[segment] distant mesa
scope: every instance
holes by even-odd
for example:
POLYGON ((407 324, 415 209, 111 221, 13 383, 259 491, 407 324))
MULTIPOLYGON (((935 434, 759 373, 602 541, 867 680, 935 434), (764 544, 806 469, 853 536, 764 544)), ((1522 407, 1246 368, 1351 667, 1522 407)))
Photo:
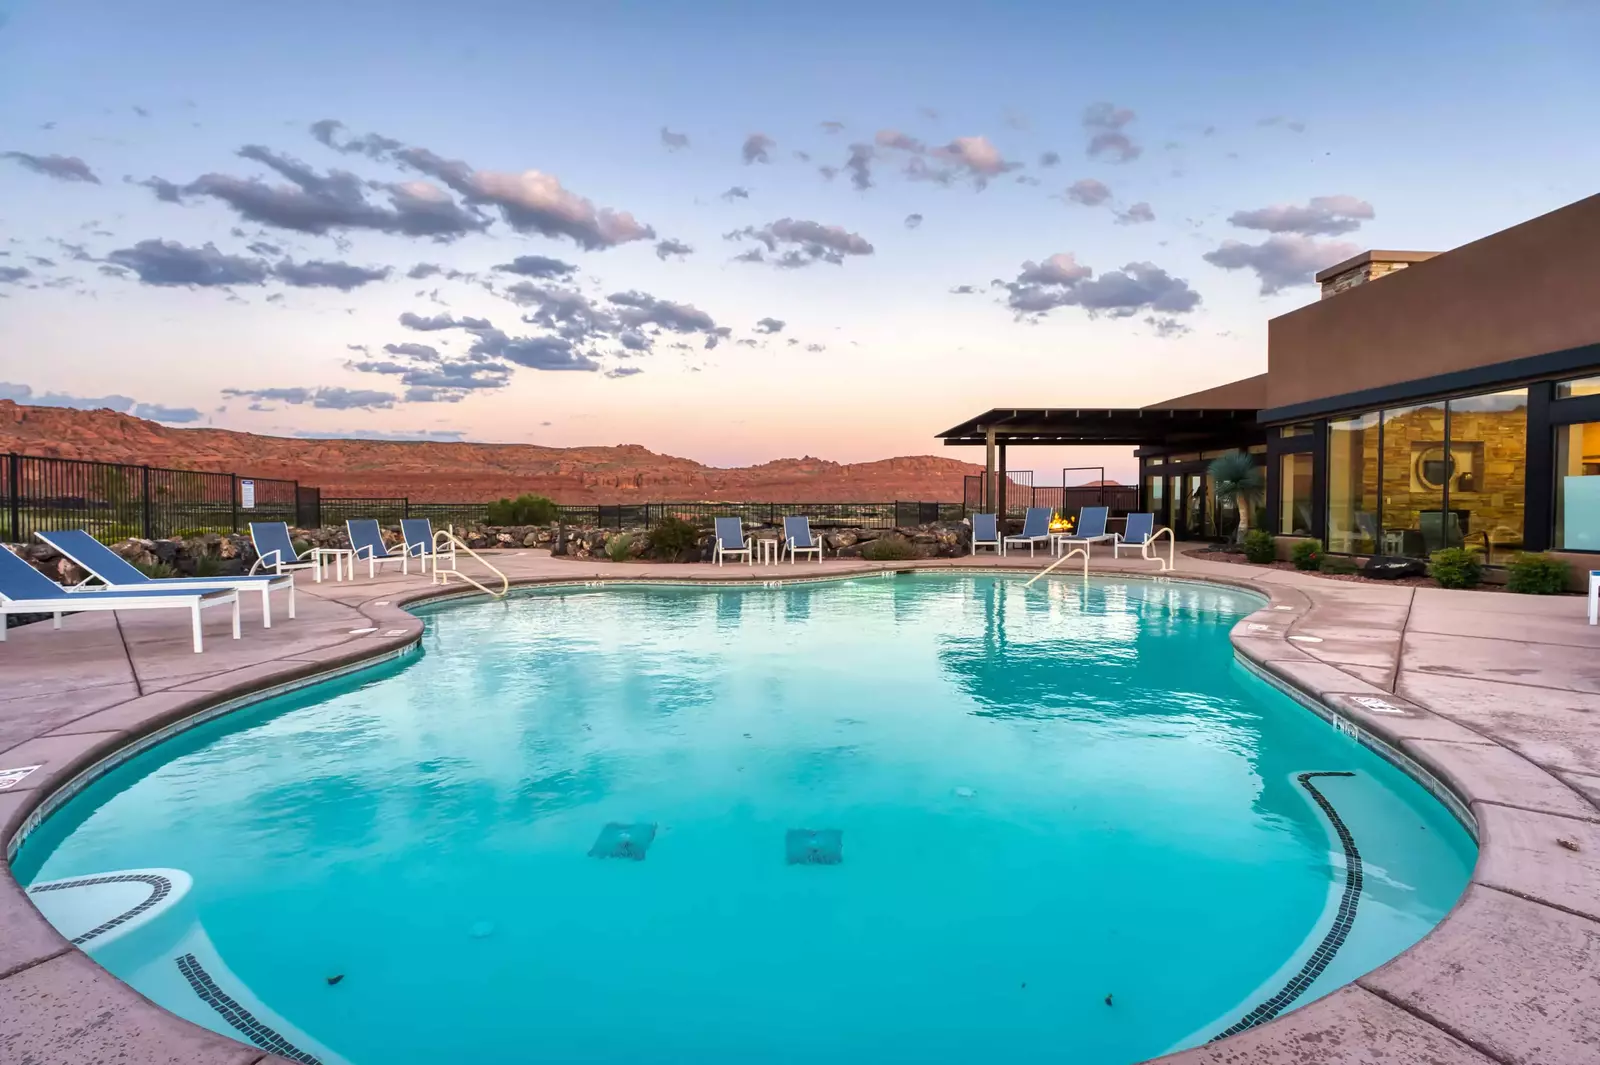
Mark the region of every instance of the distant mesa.
POLYGON ((717 469, 685 458, 656 454, 639 445, 562 448, 520 444, 485 444, 456 442, 286 438, 209 428, 175 428, 108 410, 26 406, 0 399, 0 452, 178 467, 290 480, 321 488, 324 496, 407 497, 415 501, 474 502, 535 491, 567 504, 709 500, 779 502, 961 501, 965 476, 982 472, 980 466, 951 458, 915 455, 847 465, 811 457, 782 459, 746 468, 717 469))

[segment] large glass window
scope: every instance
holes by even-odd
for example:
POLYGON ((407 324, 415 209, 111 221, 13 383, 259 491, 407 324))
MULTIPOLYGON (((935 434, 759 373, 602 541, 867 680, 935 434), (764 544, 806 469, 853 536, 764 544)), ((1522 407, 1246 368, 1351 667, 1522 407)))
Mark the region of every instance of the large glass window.
POLYGON ((1377 520, 1377 508, 1379 418, 1376 412, 1330 421, 1327 455, 1328 473, 1328 547, 1332 552, 1363 553, 1377 550, 1380 538, 1377 520))
POLYGON ((1449 458, 1441 451, 1428 456, 1423 472, 1439 474, 1447 493, 1446 535, 1455 535, 1455 525, 1465 546, 1482 552, 1489 563, 1500 563, 1523 547, 1527 426, 1527 389, 1515 390, 1449 400, 1449 458))
POLYGON ((1278 532, 1285 535, 1312 535, 1312 512, 1313 456, 1310 452, 1285 453, 1280 457, 1278 510, 1279 514, 1278 532))
POLYGON ((1600 394, 1600 377, 1589 377, 1580 379, 1558 382, 1556 388, 1556 398, 1559 399, 1600 394))
POLYGON ((1556 469, 1557 479, 1555 548, 1569 550, 1600 551, 1600 423, 1584 423, 1561 426, 1556 431, 1556 469))
POLYGON ((1168 524, 1165 508, 1164 489, 1165 477, 1157 475, 1146 478, 1146 501, 1147 509, 1155 515, 1155 519, 1158 525, 1168 524))
POLYGON ((1185 535, 1189 537, 1198 537, 1204 535, 1206 523, 1208 478, 1198 474, 1191 474, 1179 479, 1185 484, 1185 535))
POLYGON ((1383 535, 1377 549, 1384 554, 1424 557, 1445 547, 1462 545, 1460 523, 1456 515, 1444 513, 1444 487, 1450 465, 1446 455, 1445 404, 1435 403, 1385 410, 1382 415, 1381 526, 1383 535))

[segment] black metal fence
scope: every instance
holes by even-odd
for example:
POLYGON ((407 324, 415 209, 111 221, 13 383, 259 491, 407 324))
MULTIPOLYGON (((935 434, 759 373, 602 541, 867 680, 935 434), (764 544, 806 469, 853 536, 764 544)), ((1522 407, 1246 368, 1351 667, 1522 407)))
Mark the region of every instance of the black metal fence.
POLYGON ((31 539, 35 531, 68 528, 84 528, 100 539, 149 538, 236 531, 251 520, 297 521, 298 485, 293 481, 171 469, 141 465, 52 458, 11 453, 0 456, 0 519, 7 541, 17 543, 31 539))
MULTIPOLYGON (((1113 516, 1122 516, 1139 508, 1139 488, 1135 485, 1033 486, 1030 471, 1012 471, 1007 474, 1006 507, 1009 517, 1021 517, 1029 507, 1051 507, 1054 511, 1074 516, 1084 506, 1108 505, 1113 516)), ((983 475, 966 475, 964 483, 964 507, 970 512, 983 510, 983 475)))
MULTIPOLYGON (((301 528, 343 524, 348 518, 373 518, 390 525, 404 518, 427 517, 437 525, 488 523, 490 503, 414 502, 406 498, 332 498, 295 481, 137 465, 0 453, 0 534, 7 543, 27 543, 36 531, 81 527, 105 542, 137 537, 149 539, 241 531, 252 521, 283 521, 301 528)), ((846 526, 888 528, 962 519, 967 512, 961 503, 899 501, 870 503, 649 503, 557 506, 558 519, 566 524, 619 528, 654 525, 668 515, 707 527, 715 517, 737 516, 749 523, 779 524, 785 515, 804 514, 819 528, 846 526)))
MULTIPOLYGON (((805 514, 814 527, 844 526, 888 528, 962 519, 966 514, 961 504, 913 501, 872 503, 759 503, 659 502, 631 504, 557 505, 557 519, 565 524, 615 529, 654 525, 669 515, 697 525, 710 526, 715 517, 737 516, 749 523, 779 524, 786 515, 805 514)), ((489 503, 450 503, 416 502, 403 498, 324 498, 320 502, 322 524, 337 525, 351 518, 371 518, 390 524, 405 518, 427 517, 436 524, 487 523, 489 503)))

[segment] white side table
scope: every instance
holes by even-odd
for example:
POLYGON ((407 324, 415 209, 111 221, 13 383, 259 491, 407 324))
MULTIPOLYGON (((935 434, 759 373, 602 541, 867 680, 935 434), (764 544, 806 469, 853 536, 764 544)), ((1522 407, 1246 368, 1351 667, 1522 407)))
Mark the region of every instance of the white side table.
POLYGON ((321 547, 313 549, 312 557, 316 565, 315 572, 315 580, 320 583, 323 578, 323 573, 327 560, 331 558, 335 568, 335 581, 344 581, 344 560, 349 559, 351 580, 355 577, 355 564, 352 551, 348 549, 321 547))
POLYGON ((762 565, 774 565, 778 564, 781 544, 779 540, 770 538, 762 538, 754 541, 762 565))

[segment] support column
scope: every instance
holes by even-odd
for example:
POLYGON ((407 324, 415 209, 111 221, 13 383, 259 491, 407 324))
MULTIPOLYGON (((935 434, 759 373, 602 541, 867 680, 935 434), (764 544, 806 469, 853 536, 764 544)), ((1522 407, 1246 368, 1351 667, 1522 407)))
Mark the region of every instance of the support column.
POLYGON ((997 487, 997 512, 1003 521, 1007 511, 1007 491, 1008 487, 1006 445, 1003 441, 998 446, 997 487))
POLYGON ((989 427, 986 431, 986 457, 981 504, 984 511, 992 513, 995 494, 994 476, 996 455, 996 433, 994 427, 989 427))

